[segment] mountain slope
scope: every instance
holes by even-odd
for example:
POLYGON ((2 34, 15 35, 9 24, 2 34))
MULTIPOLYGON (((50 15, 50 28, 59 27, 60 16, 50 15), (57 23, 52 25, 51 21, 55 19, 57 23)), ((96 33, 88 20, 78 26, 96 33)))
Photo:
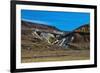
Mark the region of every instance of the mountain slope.
POLYGON ((26 28, 24 29, 30 28, 34 29, 37 30, 35 29, 42 30, 46 31, 51 32, 51 33, 56 31, 60 32, 62 31, 56 28, 57 27, 47 25, 36 23, 25 21, 22 20, 21 22, 22 24, 22 29, 26 28))
POLYGON ((75 31, 65 33, 65 30, 64 32, 62 31, 61 31, 55 27, 42 24, 35 23, 24 21, 22 21, 22 29, 21 27, 22 31, 22 44, 26 42, 25 41, 32 43, 40 42, 41 41, 49 43, 47 44, 52 44, 60 46, 68 47, 68 43, 70 46, 74 46, 77 45, 77 49, 81 44, 82 49, 84 47, 89 48, 90 36, 90 32, 89 28, 90 28, 89 24, 86 24, 79 27, 74 30, 75 31), (89 45, 87 45, 83 43, 87 43, 89 45), (80 45, 78 45, 79 43, 80 45), (57 33, 58 32, 60 33, 57 33))

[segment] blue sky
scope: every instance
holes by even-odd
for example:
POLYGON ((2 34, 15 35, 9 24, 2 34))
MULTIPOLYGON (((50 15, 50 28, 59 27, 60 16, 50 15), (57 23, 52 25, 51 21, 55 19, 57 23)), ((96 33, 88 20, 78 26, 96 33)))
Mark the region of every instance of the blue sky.
POLYGON ((32 10, 21 10, 21 20, 26 20, 27 21, 39 23, 47 25, 54 26, 59 29, 62 30, 67 31, 71 31, 82 25, 90 23, 90 13, 78 12, 62 12, 50 11, 46 11, 32 10))

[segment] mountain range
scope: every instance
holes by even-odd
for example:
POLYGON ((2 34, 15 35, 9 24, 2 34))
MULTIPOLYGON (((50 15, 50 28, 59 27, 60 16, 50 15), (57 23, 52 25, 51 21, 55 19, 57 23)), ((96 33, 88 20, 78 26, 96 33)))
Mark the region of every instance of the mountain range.
POLYGON ((21 24, 21 38, 22 44, 21 42, 22 47, 25 47, 25 45, 29 46, 29 44, 33 44, 36 43, 43 44, 40 42, 46 42, 51 45, 55 45, 66 48, 68 47, 73 48, 82 48, 89 49, 90 35, 90 28, 89 24, 85 24, 81 26, 76 28, 76 29, 72 31, 68 31, 64 32, 66 31, 61 31, 61 30, 53 26, 50 26, 42 24, 30 22, 24 21, 22 19, 21 24))

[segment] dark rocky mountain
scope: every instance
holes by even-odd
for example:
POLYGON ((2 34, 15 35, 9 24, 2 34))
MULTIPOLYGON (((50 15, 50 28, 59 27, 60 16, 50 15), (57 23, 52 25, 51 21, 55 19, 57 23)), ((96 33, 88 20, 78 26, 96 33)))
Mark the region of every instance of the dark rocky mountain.
POLYGON ((89 49, 90 45, 90 29, 88 28, 90 28, 89 24, 84 24, 86 25, 83 25, 68 33, 66 33, 60 36, 59 37, 58 39, 59 41, 54 42, 55 44, 66 47, 75 48, 80 48, 84 49, 82 48, 89 49))
POLYGON ((83 25, 75 29, 74 32, 78 32, 81 33, 79 32, 86 33, 90 33, 90 29, 89 26, 90 28, 89 24, 84 24, 86 25, 83 25))
POLYGON ((21 43, 23 48, 24 47, 26 46, 24 45, 30 46, 30 44, 38 43, 41 42, 45 42, 49 44, 53 43, 56 39, 55 37, 58 35, 60 35, 64 33, 55 27, 42 24, 30 22, 25 21, 21 21, 21 38, 22 43, 21 43))
POLYGON ((85 25, 79 27, 74 30, 74 34, 73 34, 75 37, 76 38, 72 41, 75 42, 79 42, 79 41, 82 42, 89 42, 90 40, 90 28, 89 24, 85 24, 85 25), (81 40, 82 41, 80 41, 80 40, 81 40))
POLYGON ((60 34, 58 33, 63 34, 63 32, 55 27, 53 26, 46 25, 42 24, 36 23, 25 21, 22 20, 21 22, 22 24, 22 30, 33 30, 46 32, 53 33, 57 34, 55 33, 57 33, 60 34))
POLYGON ((48 43, 49 45, 53 45, 54 47, 54 45, 62 47, 68 48, 68 47, 76 49, 74 48, 84 49, 82 48, 87 49, 89 49, 90 35, 90 31, 89 27, 90 28, 89 24, 84 24, 86 25, 81 26, 70 32, 68 32, 62 31, 58 29, 55 27, 42 24, 30 22, 25 21, 21 21, 22 25, 21 26, 21 31, 22 29, 21 35, 22 47, 25 47, 27 43, 27 46, 30 46, 30 44, 34 44, 36 43, 44 45, 43 42, 47 44, 48 43))
POLYGON ((89 24, 86 24, 77 28, 71 33, 70 32, 71 37, 71 41, 69 43, 70 46, 74 48, 77 47, 75 48, 80 48, 89 49, 90 47, 90 28, 89 24))

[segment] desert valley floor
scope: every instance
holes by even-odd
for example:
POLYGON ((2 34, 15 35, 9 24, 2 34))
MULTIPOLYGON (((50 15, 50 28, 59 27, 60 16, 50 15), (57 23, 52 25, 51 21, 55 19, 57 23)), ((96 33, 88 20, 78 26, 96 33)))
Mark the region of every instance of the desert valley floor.
POLYGON ((41 44, 35 45, 37 44, 33 45, 36 46, 33 48, 35 49, 30 50, 24 49, 22 49, 22 56, 21 57, 22 61, 21 59, 22 63, 34 62, 38 62, 53 61, 64 61, 79 60, 88 60, 90 57, 90 50, 88 49, 80 49, 82 50, 78 49, 68 49, 70 48, 64 49, 60 47, 54 46, 48 46, 50 45, 46 46, 46 44, 42 45, 41 44), (46 47, 47 48, 44 47, 45 45, 46 47), (35 47, 39 47, 37 48, 35 48, 35 47))

